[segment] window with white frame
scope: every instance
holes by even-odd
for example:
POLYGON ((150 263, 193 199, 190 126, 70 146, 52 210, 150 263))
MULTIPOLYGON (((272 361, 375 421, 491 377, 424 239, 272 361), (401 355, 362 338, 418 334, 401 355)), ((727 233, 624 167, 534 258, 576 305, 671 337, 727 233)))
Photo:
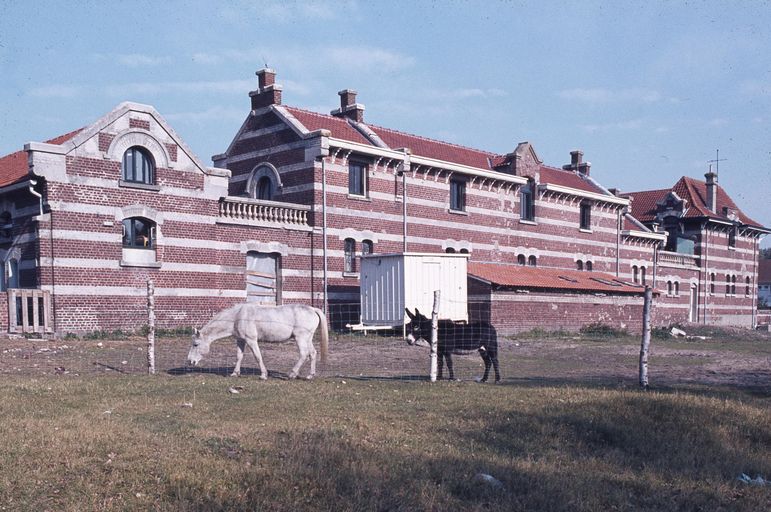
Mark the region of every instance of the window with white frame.
POLYGON ((667 296, 672 296, 673 294, 673 285, 672 281, 667 281, 667 296))
POLYGON ((677 297, 679 297, 679 283, 680 282, 676 281, 674 283, 674 295, 677 297))
POLYGON ((361 241, 361 254, 362 256, 366 256, 373 253, 373 249, 374 245, 372 241, 366 239, 361 241))

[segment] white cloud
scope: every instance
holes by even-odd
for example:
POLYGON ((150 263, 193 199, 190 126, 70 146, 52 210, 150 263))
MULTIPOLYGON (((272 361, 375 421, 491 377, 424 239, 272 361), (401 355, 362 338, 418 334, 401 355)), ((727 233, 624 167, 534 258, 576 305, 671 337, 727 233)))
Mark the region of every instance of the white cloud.
POLYGON ((587 132, 592 133, 604 131, 619 131, 636 130, 642 127, 643 123, 641 119, 633 119, 633 120, 605 123, 580 125, 581 129, 587 132))
POLYGON ((114 96, 125 97, 138 94, 146 94, 151 95, 171 92, 182 93, 242 93, 253 89, 257 86, 253 80, 225 80, 223 81, 185 81, 163 82, 138 82, 112 85, 104 87, 103 89, 107 95, 114 96))
POLYGON ((134 53, 136 54, 122 54, 115 56, 118 63, 131 67, 150 66, 157 66, 169 64, 172 60, 168 57, 160 56, 154 56, 134 53))
MULTIPOLYGON (((603 88, 574 88, 560 91, 557 93, 560 98, 568 100, 573 100, 596 104, 605 103, 631 102, 648 103, 655 103, 665 99, 659 91, 642 88, 634 88, 614 90, 603 88)), ((669 101, 676 101, 676 98, 665 98, 669 101)))
POLYGON ((84 89, 80 86, 74 86, 58 84, 54 84, 52 85, 39 87, 29 90, 27 94, 34 97, 51 98, 70 98, 79 95, 84 89))
POLYGON ((171 121, 188 121, 198 123, 210 121, 233 120, 243 120, 249 111, 244 108, 232 108, 219 106, 215 106, 201 111, 185 111, 168 114, 165 118, 171 121))

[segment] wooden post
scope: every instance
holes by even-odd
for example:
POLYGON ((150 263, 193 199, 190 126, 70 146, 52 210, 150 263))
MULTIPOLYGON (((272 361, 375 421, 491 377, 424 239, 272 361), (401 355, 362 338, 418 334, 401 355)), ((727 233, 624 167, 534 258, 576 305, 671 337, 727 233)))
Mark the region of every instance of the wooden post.
POLYGON ((648 389, 649 385, 648 378, 648 361, 651 333, 651 316, 652 288, 646 285, 644 295, 643 317, 642 334, 642 338, 639 363, 639 381, 641 389, 648 389))
POLYGON ((148 374, 152 375, 155 374, 155 311, 154 288, 154 284, 152 279, 148 279, 147 284, 148 325, 148 329, 147 340, 148 344, 147 349, 148 374))
POLYGON ((438 315, 440 299, 440 290, 434 290, 434 297, 431 320, 431 337, 430 360, 430 382, 436 382, 438 370, 438 362, 437 358, 438 348, 438 315))

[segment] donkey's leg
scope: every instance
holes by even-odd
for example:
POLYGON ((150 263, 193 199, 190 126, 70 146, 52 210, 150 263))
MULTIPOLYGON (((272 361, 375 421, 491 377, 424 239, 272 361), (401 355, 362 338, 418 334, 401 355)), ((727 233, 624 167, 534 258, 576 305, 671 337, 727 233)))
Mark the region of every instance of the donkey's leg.
POLYGON ((243 339, 236 339, 237 351, 237 357, 236 364, 231 376, 236 377, 240 376, 240 370, 243 357, 244 354, 245 342, 243 339))
MULTIPOLYGON (((299 374, 301 367, 308 358, 311 352, 312 346, 312 338, 304 336, 296 339, 300 357, 288 376, 291 379, 295 379, 299 374)), ((312 361, 311 374, 308 376, 312 378, 315 373, 315 353, 312 361)))
POLYGON ((443 351, 439 351, 438 354, 438 372, 437 379, 442 381, 443 377, 444 359, 445 355, 443 351))
POLYGON ((492 362, 495 374, 495 382, 497 383, 501 381, 501 378, 499 370, 499 366, 498 355, 497 350, 490 355, 492 362))
POLYGON ((480 349, 479 352, 484 362, 485 367, 484 374, 480 382, 486 382, 488 379, 490 369, 492 365, 492 359, 489 353, 485 350, 480 349))
POLYGON ((261 373, 260 378, 265 381, 268 377, 268 373, 266 368, 264 364, 260 349, 256 340, 250 338, 246 340, 259 365, 261 373))
POLYGON ((445 357, 447 365, 449 377, 448 377, 450 381, 456 380, 454 378, 454 376, 453 365, 450 351, 445 352, 445 357))

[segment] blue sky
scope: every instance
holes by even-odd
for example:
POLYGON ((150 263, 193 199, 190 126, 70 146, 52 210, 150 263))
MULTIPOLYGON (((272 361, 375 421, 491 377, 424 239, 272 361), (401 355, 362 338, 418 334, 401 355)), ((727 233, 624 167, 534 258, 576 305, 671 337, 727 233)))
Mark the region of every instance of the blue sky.
POLYGON ((771 227, 771 4, 764 2, 549 2, 430 2, 320 1, 126 2, 92 1, 50 2, 0 0, 0 154, 19 150, 26 141, 47 139, 92 122, 124 100, 151 104, 160 111, 203 161, 225 150, 249 109, 248 92, 256 87, 255 70, 269 64, 284 87, 284 103, 326 113, 338 106, 337 90, 355 88, 367 122, 499 153, 510 152, 519 141, 530 140, 545 163, 558 166, 568 162, 571 149, 582 149, 592 165, 592 173, 603 185, 628 191, 669 187, 683 174, 701 178, 720 148, 720 182, 749 216, 771 227))

